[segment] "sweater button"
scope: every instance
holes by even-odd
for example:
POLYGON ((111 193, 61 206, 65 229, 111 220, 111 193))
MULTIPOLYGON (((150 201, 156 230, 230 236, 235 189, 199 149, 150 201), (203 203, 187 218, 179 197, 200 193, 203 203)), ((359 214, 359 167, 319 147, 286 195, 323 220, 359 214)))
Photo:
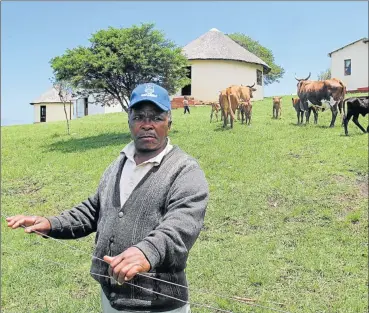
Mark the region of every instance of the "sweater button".
POLYGON ((119 218, 122 218, 124 214, 122 213, 124 212, 119 212, 118 215, 119 218))
POLYGON ((110 294, 111 298, 113 298, 117 295, 113 292, 110 294))

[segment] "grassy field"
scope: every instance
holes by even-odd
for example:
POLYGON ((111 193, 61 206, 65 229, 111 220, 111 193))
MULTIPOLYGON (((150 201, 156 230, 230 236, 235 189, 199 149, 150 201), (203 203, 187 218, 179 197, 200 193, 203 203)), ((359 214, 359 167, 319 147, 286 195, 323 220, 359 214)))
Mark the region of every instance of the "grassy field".
MULTIPOLYGON (((222 129, 221 122, 209 123, 210 107, 191 108, 191 115, 183 115, 181 110, 174 110, 171 140, 198 160, 206 174, 210 187, 210 198, 203 231, 190 254, 187 270, 190 287, 190 301, 236 312, 275 312, 267 307, 287 312, 319 312, 362 313, 368 311, 368 136, 362 133, 351 121, 349 125, 350 136, 346 137, 338 119, 334 128, 328 128, 331 116, 330 111, 320 113, 318 125, 297 126, 295 113, 289 96, 285 96, 281 120, 272 119, 272 106, 270 98, 254 102, 252 122, 250 127, 236 123, 233 129, 222 129), (238 303, 213 294, 254 298, 259 307, 238 303)), ((1 153, 2 175, 2 215, 26 214, 51 216, 72 207, 94 192, 103 171, 130 139, 126 115, 121 113, 92 116, 72 121, 71 136, 65 135, 65 122, 30 125, 2 127, 1 153)), ((81 253, 55 241, 25 234, 23 230, 9 230, 2 216, 1 257, 2 284, 1 307, 3 313, 43 312, 101 313, 99 287, 89 275, 90 259, 94 235, 66 243, 86 252, 81 253)), ((210 310, 193 306, 192 312, 215 312, 210 310)), ((368 120, 361 117, 359 122, 366 127, 368 120)))

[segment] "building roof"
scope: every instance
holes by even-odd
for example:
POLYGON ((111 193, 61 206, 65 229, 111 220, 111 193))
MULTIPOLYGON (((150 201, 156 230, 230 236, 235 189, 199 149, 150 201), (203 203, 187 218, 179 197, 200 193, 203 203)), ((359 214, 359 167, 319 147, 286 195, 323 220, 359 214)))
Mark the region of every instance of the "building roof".
POLYGON ((183 52, 189 60, 231 60, 263 65, 264 73, 269 73, 271 69, 265 62, 244 48, 222 32, 214 28, 211 29, 211 30, 189 43, 183 48, 183 52))
POLYGON ((349 46, 357 43, 361 41, 364 43, 368 43, 369 42, 368 38, 364 37, 365 38, 362 38, 346 45, 329 53, 328 52, 328 56, 331 57, 332 54, 349 46))
MULTIPOLYGON (((35 104, 44 103, 62 103, 62 102, 59 97, 58 92, 54 87, 52 87, 49 89, 39 97, 37 99, 30 103, 31 105, 35 104)), ((66 101, 72 101, 74 100, 71 95, 68 95, 66 101)))

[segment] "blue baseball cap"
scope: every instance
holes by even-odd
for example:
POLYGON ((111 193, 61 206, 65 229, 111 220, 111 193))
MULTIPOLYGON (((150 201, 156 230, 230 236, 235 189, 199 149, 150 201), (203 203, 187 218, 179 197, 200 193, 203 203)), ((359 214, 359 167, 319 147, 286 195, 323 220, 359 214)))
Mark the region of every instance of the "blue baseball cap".
POLYGON ((130 102, 128 108, 132 108, 135 105, 141 102, 145 101, 149 101, 153 103, 161 109, 165 111, 171 110, 171 104, 169 96, 167 90, 160 86, 156 84, 152 83, 146 83, 138 85, 133 91, 130 98, 130 102))

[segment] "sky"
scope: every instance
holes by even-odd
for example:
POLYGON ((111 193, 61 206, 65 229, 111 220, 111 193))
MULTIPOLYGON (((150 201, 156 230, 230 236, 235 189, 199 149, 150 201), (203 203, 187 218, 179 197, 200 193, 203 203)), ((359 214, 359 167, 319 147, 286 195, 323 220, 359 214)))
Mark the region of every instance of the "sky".
POLYGON ((29 104, 52 86, 49 80, 53 75, 49 62, 53 57, 62 55, 68 49, 72 49, 78 46, 88 46, 91 35, 99 30, 110 27, 127 28, 141 23, 154 22, 156 29, 162 30, 167 38, 173 40, 178 46, 184 46, 215 27, 225 34, 239 32, 251 37, 265 47, 272 50, 276 63, 285 69, 285 74, 279 83, 275 83, 264 88, 264 96, 296 94, 296 82, 294 74, 298 77, 305 77, 311 72, 311 79, 316 79, 320 72, 330 67, 329 53, 352 42, 368 36, 368 1, 328 1, 324 2, 310 1, 273 1, 128 1, 2 1, 1 6, 1 125, 33 124, 33 107, 29 104))

